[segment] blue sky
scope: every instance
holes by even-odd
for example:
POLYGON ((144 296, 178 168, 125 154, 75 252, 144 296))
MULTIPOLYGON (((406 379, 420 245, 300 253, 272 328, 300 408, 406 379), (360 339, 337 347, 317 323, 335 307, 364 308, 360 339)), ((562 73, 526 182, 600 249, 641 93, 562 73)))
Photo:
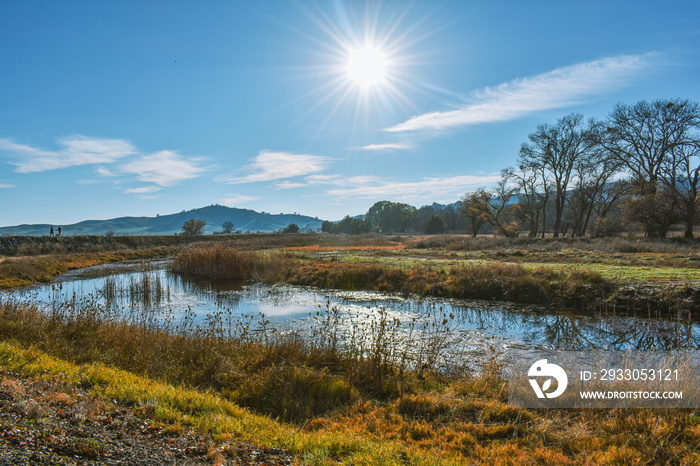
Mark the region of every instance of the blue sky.
POLYGON ((602 119, 615 103, 681 97, 700 102, 700 1, 417 1, 412 2, 310 1, 66 1, 0 0, 0 226, 28 223, 68 224, 87 219, 166 214, 216 203, 274 213, 300 213, 332 220, 365 212, 374 202, 385 199, 417 205, 454 202, 465 192, 494 184, 501 169, 515 163, 520 145, 537 126, 573 112, 602 119), (366 51, 376 55, 380 70, 366 78, 348 64, 366 51))

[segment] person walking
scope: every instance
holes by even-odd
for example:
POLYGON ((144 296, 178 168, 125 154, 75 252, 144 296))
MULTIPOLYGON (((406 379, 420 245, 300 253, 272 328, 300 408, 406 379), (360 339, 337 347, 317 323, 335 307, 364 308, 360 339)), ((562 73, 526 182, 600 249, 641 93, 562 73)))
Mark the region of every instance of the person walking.
POLYGON ((53 225, 52 227, 51 225, 50 230, 49 236, 53 237, 54 235, 53 225))
POLYGON ((61 226, 58 226, 57 231, 57 236, 59 236, 60 238, 61 234, 61 226))

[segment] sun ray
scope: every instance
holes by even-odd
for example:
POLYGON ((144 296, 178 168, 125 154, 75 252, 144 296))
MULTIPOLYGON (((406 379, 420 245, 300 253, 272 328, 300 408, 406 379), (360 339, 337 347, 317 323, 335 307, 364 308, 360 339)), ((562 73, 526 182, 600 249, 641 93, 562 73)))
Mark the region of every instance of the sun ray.
POLYGON ((290 128, 299 125, 312 114, 325 113, 313 131, 315 137, 320 137, 329 125, 347 118, 348 142, 352 147, 357 138, 366 139, 369 134, 381 131, 393 120, 400 119, 419 110, 412 97, 430 92, 428 87, 418 84, 425 81, 417 71, 436 58, 435 52, 428 52, 419 44, 443 28, 443 24, 435 22, 433 13, 414 18, 411 14, 416 2, 388 7, 380 2, 364 3, 335 0, 331 2, 310 2, 300 7, 314 27, 302 29, 284 25, 306 40, 313 47, 301 50, 311 59, 307 64, 288 69, 299 79, 310 78, 315 84, 307 92, 303 92, 287 104, 307 103, 289 120, 290 128))

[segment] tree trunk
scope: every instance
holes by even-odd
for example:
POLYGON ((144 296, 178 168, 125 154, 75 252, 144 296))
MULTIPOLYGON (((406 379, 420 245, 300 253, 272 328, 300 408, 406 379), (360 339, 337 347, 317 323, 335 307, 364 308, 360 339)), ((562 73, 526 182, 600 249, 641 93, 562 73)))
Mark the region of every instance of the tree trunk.
POLYGON ((545 237, 546 229, 546 212, 543 208, 542 223, 542 232, 541 236, 544 240, 545 237))
POLYGON ((685 239, 693 239, 694 236, 693 231, 693 222, 688 222, 686 225, 686 230, 684 236, 685 239))
POLYGON ((558 192, 555 201, 555 222, 553 234, 553 238, 558 238, 561 226, 561 220, 563 212, 563 204, 561 196, 558 192))
POLYGON ((593 201, 591 200, 581 231, 581 237, 585 237, 588 226, 590 222, 590 218, 592 214, 593 206, 593 201))
POLYGON ((694 236, 693 232, 693 228, 695 220, 695 204, 694 200, 686 203, 686 230, 684 234, 684 238, 688 239, 692 239, 694 236))

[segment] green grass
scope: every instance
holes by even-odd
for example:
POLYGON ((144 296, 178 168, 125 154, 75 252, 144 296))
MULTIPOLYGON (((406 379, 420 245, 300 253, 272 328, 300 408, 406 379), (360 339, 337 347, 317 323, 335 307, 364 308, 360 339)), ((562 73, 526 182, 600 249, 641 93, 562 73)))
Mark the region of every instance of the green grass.
MULTIPOLYGON (((369 264, 406 270, 425 268, 437 271, 447 271, 452 267, 468 264, 477 264, 484 265, 502 263, 518 264, 530 270, 542 267, 558 271, 580 270, 585 269, 599 273, 603 278, 633 282, 664 280, 689 281, 700 281, 700 269, 697 262, 684 262, 683 265, 658 265, 659 262, 663 264, 670 260, 636 255, 622 259, 614 258, 609 255, 576 253, 578 260, 574 261, 567 255, 555 257, 548 253, 530 253, 526 255, 502 253, 500 258, 488 253, 470 253, 433 250, 415 254, 415 250, 391 251, 381 251, 381 254, 349 250, 341 258, 342 262, 354 264, 369 264), (639 265, 630 265, 631 261, 639 265)), ((315 261, 315 255, 306 253, 296 253, 297 257, 303 261, 315 261)))
MULTIPOLYGON (((319 260, 317 253, 328 248, 319 246, 274 249, 258 252, 241 253, 229 245, 213 245, 199 244, 181 251, 174 261, 173 269, 187 276, 217 279, 236 271, 236 277, 249 277, 270 283, 282 281, 297 285, 354 290, 368 290, 427 296, 509 301, 522 304, 553 305, 584 311, 594 311, 610 306, 624 309, 645 308, 662 313, 673 313, 693 294, 692 284, 700 278, 700 268, 636 265, 610 264, 604 263, 602 254, 596 253, 597 261, 591 263, 536 260, 541 254, 550 259, 551 254, 534 251, 497 251, 498 260, 491 257, 493 252, 419 250, 390 246, 350 247, 343 249, 339 261, 333 262, 319 260), (653 288, 643 294, 629 293, 630 285, 651 284, 653 288), (186 261, 192 265, 187 267, 179 265, 186 261)), ((585 257, 585 253, 565 250, 558 253, 568 257, 572 255, 585 257)))
POLYGON ((157 420, 168 426, 186 426, 213 435, 214 449, 226 452, 228 446, 242 440, 262 447, 283 448, 297 457, 301 464, 416 465, 451 465, 474 464, 513 465, 520 464, 571 465, 644 464, 697 464, 700 459, 700 417, 698 411, 678 410, 545 410, 535 411, 511 407, 503 402, 503 382, 496 366, 475 377, 465 377, 442 386, 384 401, 365 399, 345 409, 295 425, 280 422, 239 407, 213 390, 204 390, 169 384, 97 363, 76 364, 50 356, 36 349, 9 342, 0 342, 0 367, 27 376, 49 379, 54 383, 87 387, 91 396, 145 409, 157 420))
MULTIPOLYGON (((240 440, 271 448, 285 448, 292 454, 301 458, 306 458, 308 463, 329 464, 339 461, 358 464, 397 465, 402 463, 401 458, 405 458, 413 464, 434 464, 431 455, 396 441, 373 438, 351 429, 334 429, 309 432, 301 430, 297 426, 281 423, 241 408, 213 392, 202 391, 155 381, 97 363, 87 364, 76 364, 52 357, 40 351, 7 342, 0 342, 0 365, 6 370, 20 371, 26 375, 57 379, 62 383, 88 385, 92 396, 113 400, 130 405, 147 406, 153 410, 155 419, 169 423, 192 427, 202 432, 213 434, 215 440, 223 444, 240 440)), ((459 457, 445 457, 439 464, 459 464, 459 457)))
POLYGON ((112 262, 121 262, 127 260, 147 260, 165 256, 170 252, 169 248, 159 248, 136 250, 124 250, 116 252, 75 253, 55 254, 40 256, 31 256, 0 258, 0 290, 30 285, 36 283, 47 283, 57 276, 70 270, 94 266, 112 262))
MULTIPOLYGON (((700 415, 697 411, 609 410, 523 410, 506 405, 507 387, 495 358, 486 358, 484 371, 477 375, 465 371, 447 375, 436 371, 427 359, 415 370, 401 363, 398 326, 379 315, 357 331, 363 336, 371 335, 372 347, 361 347, 366 338, 359 338, 343 349, 335 345, 332 308, 318 317, 319 326, 310 338, 261 338, 247 322, 237 322, 233 337, 225 333, 226 315, 213 316, 214 327, 157 327, 147 320, 128 323, 105 320, 98 307, 85 302, 46 316, 32 307, 0 302, 0 366, 32 376, 57 378, 68 383, 90 386, 93 395, 131 405, 146 406, 164 423, 192 427, 211 434, 222 445, 242 439, 265 447, 285 448, 307 464, 586 464, 697 464, 700 460, 700 415)), ((262 280, 298 280, 319 286, 368 287, 394 291, 485 298, 497 296, 538 301, 558 292, 562 299, 578 301, 583 294, 608 285, 604 274, 581 262, 567 264, 565 258, 586 253, 561 251, 561 257, 539 251, 389 249, 397 243, 348 250, 340 263, 318 263, 313 249, 279 252, 267 238, 265 252, 245 254, 242 262, 226 262, 239 256, 228 250, 191 257, 214 276, 221 272, 209 261, 252 267, 252 276, 262 280)), ((645 268, 624 257, 613 265, 602 262, 607 253, 596 253, 599 260, 591 264, 624 271, 627 277, 641 276, 645 268)), ((655 269, 682 269, 661 265, 655 269)))

